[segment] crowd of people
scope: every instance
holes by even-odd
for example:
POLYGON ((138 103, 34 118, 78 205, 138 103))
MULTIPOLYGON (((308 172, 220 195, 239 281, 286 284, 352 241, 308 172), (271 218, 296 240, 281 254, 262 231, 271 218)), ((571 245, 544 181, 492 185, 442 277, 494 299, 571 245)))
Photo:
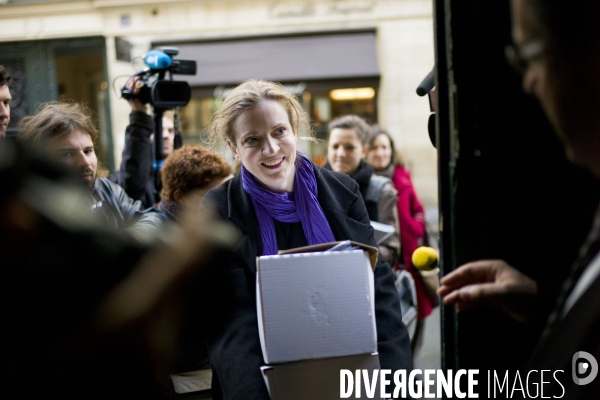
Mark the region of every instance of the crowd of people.
MULTIPOLYGON (((3 307, 20 302, 5 314, 9 328, 1 335, 15 345, 2 349, 2 382, 5 393, 18 395, 34 373, 44 385, 28 385, 30 394, 72 391, 85 397, 112 398, 129 392, 130 397, 161 398, 168 395, 168 375, 209 364, 212 370, 212 399, 270 399, 260 368, 263 363, 256 305, 256 258, 292 248, 351 239, 380 249, 374 274, 377 347, 381 369, 410 371, 424 331, 423 322, 437 304, 437 297, 427 292, 410 258, 416 247, 428 243, 424 215, 408 171, 388 131, 355 115, 340 116, 329 123, 327 161, 322 167, 296 149, 302 133, 311 133, 309 118, 296 98, 277 83, 252 79, 233 89, 213 115, 209 127, 212 143, 223 142, 240 167, 236 175, 224 157, 201 146, 175 146, 173 118, 164 116, 160 180, 154 180, 152 146, 154 126, 145 105, 134 98, 120 170, 110 178, 96 156, 98 133, 86 106, 71 102, 50 102, 19 122, 17 140, 0 139, 0 176, 4 185, 0 199, 0 237, 6 266, 2 269, 3 307), (415 279, 419 326, 412 342, 403 323, 393 271, 405 268, 415 279), (371 220, 392 226, 395 232, 380 244, 375 241, 371 220)), ((600 176, 598 124, 600 48, 600 7, 594 0, 581 1, 578 8, 543 0, 512 0, 514 62, 523 69, 523 89, 538 98, 563 143, 570 160, 600 176), (569 18, 579 28, 566 30, 562 21, 569 18)), ((600 360, 598 296, 600 292, 599 224, 597 219, 529 365, 533 369, 569 369, 573 352, 585 350, 600 360)), ((539 292, 535 281, 500 260, 483 260, 464 265, 444 277, 438 293, 445 303, 461 310, 485 303, 499 305, 517 319, 527 321, 539 292)), ((10 73, 0 65, 0 138, 5 136, 10 117, 10 73)), ((589 385, 551 385, 551 393, 567 392, 567 398, 594 398, 599 392, 600 379, 589 385)))
MULTIPOLYGON (((163 159, 158 186, 154 174, 152 141, 154 125, 146 105, 135 98, 129 101, 131 107, 130 124, 127 128, 120 170, 110 176, 96 156, 98 134, 90 110, 75 102, 52 102, 44 104, 32 115, 20 120, 16 140, 5 141, 25 151, 37 152, 65 169, 65 174, 72 177, 85 215, 72 211, 88 229, 111 230, 139 246, 119 277, 113 277, 112 286, 104 286, 100 302, 114 300, 120 287, 126 285, 131 271, 151 268, 142 256, 158 247, 165 254, 173 254, 175 248, 169 235, 188 230, 211 210, 213 215, 235 227, 240 236, 229 233, 238 243, 224 261, 215 264, 205 263, 200 278, 193 277, 198 294, 184 296, 188 303, 181 308, 189 310, 189 303, 198 303, 193 312, 203 322, 201 327, 186 322, 182 348, 174 352, 172 373, 208 365, 212 367, 212 398, 269 398, 260 370, 263 362, 258 330, 254 289, 256 256, 276 254, 280 250, 347 239, 376 246, 370 220, 392 225, 395 233, 379 245, 380 255, 375 271, 375 303, 379 358, 383 368, 411 370, 413 365, 409 336, 403 324, 393 270, 404 267, 398 216, 398 194, 391 179, 376 175, 372 166, 365 161, 371 127, 357 115, 341 117, 330 125, 329 162, 323 168, 295 149, 301 132, 310 132, 310 121, 297 99, 278 83, 251 79, 233 90, 213 116, 210 128, 213 142, 223 140, 240 167, 236 176, 223 156, 201 146, 174 147, 173 117, 167 114, 163 120, 163 159), (190 346, 190 329, 199 343, 190 346)), ((197 246, 204 247, 202 241, 222 244, 215 249, 224 248, 231 242, 202 231, 197 246)), ((10 106, 9 75, 3 68, 3 90, 8 93, 5 110, 10 106)), ((185 258, 178 273, 184 274, 185 267, 201 256, 185 258)), ((104 317, 102 330, 120 324, 104 317)), ((169 282, 154 278, 168 293, 169 282)), ((413 216, 422 222, 422 208, 413 216)), ((132 358, 123 364, 140 362, 130 353, 132 358)), ((207 226, 218 227, 218 221, 211 221, 207 226)), ((150 379, 156 386, 165 383, 150 379)), ((127 83, 135 88, 134 78, 127 83)))

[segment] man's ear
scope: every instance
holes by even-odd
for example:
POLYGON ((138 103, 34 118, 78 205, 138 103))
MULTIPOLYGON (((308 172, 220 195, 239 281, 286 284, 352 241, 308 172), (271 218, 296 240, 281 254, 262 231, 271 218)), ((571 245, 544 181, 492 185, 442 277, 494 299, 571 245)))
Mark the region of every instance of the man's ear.
POLYGON ((237 150, 233 144, 228 138, 226 141, 226 143, 232 153, 235 160, 239 162, 240 162, 240 158, 238 152, 237 154, 237 150))
POLYGON ((364 145, 363 148, 361 159, 365 159, 369 150, 369 146, 368 145, 364 145))

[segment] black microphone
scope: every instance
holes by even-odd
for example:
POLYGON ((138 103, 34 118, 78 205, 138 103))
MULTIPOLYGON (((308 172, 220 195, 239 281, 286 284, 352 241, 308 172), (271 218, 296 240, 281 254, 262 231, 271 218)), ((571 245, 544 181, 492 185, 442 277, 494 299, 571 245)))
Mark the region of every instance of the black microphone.
POLYGON ((423 80, 419 85, 416 90, 416 93, 420 96, 424 96, 432 90, 435 85, 435 65, 432 69, 423 80))

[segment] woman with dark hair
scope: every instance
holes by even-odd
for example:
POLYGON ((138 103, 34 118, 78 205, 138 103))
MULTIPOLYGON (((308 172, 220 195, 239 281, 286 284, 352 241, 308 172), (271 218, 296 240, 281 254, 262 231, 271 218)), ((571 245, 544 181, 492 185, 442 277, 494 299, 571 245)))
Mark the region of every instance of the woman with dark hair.
MULTIPOLYGON (((256 260, 257 256, 277 254, 279 250, 349 239, 373 246, 375 242, 365 206, 356 183, 345 174, 339 174, 317 166, 305 155, 297 151, 296 145, 301 132, 310 132, 308 117, 296 98, 279 84, 260 80, 249 80, 232 90, 213 116, 210 129, 213 140, 222 139, 243 167, 235 177, 209 192, 204 199, 215 206, 220 217, 236 226, 244 237, 208 280, 211 302, 207 331, 207 345, 213 370, 213 399, 270 399, 260 369, 264 364, 259 338, 256 302, 256 260)), ((390 265, 379 259, 374 271, 375 291, 375 311, 380 367, 394 371, 412 368, 409 338, 400 316, 400 306, 390 265)))
POLYGON ((412 255, 415 249, 426 243, 426 233, 423 206, 418 198, 412 183, 409 171, 405 167, 395 148, 394 143, 389 133, 380 127, 375 126, 370 129, 369 147, 366 158, 373 167, 377 175, 387 177, 391 179, 398 193, 397 209, 399 218, 402 255, 402 259, 406 268, 414 278, 417 292, 418 314, 418 321, 413 343, 413 353, 416 354, 422 342, 423 326, 424 319, 431 313, 436 304, 435 298, 428 294, 419 273, 412 264, 412 255))

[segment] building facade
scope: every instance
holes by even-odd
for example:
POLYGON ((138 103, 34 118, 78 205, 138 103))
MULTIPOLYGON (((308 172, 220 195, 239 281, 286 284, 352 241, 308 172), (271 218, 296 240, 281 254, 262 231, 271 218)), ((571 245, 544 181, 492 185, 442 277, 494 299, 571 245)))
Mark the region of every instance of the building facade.
MULTIPOLYGON (((250 78, 263 78, 280 82, 297 95, 314 122, 317 138, 325 140, 327 122, 339 115, 356 113, 389 129, 412 173, 416 189, 425 204, 432 206, 437 204, 436 154, 427 134, 427 122, 430 112, 429 102, 415 94, 415 89, 434 65, 432 3, 428 0, 165 0, 161 1, 141 0, 0 0, 0 64, 8 66, 15 79, 11 89, 14 99, 12 125, 24 114, 35 112, 38 103, 54 100, 73 99, 86 102, 97 114, 102 135, 100 157, 110 169, 119 164, 130 107, 120 97, 120 89, 131 75, 144 66, 141 59, 151 48, 171 45, 180 49, 176 59, 191 59, 197 61, 197 72, 195 76, 174 75, 172 79, 188 81, 192 89, 192 100, 181 112, 181 127, 185 144, 202 142, 210 114, 232 86, 250 78)), ((317 161, 323 160, 325 145, 306 142, 300 147, 317 161)))

